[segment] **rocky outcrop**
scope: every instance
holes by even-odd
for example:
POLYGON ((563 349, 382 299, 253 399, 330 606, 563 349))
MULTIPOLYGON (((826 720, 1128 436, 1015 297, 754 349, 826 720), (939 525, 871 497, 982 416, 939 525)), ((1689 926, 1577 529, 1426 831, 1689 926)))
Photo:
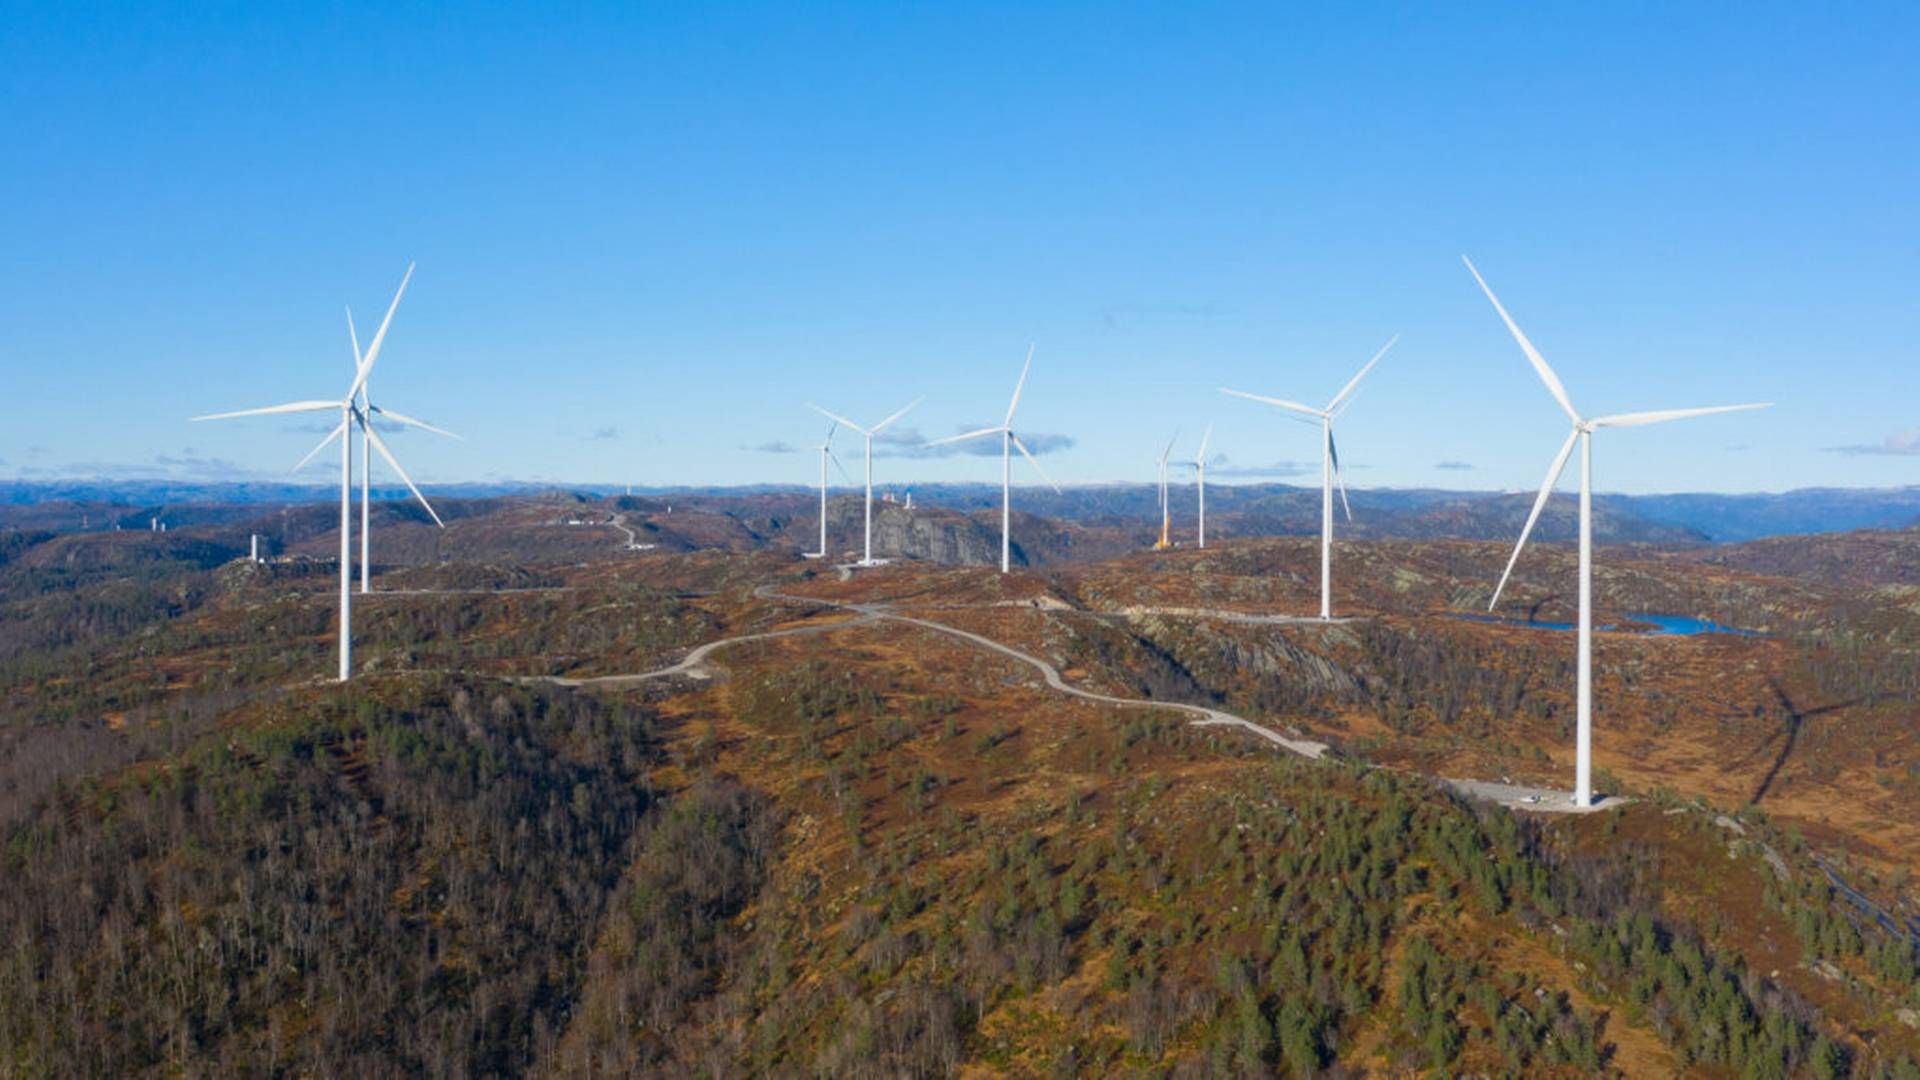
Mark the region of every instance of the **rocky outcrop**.
MULTIPOLYGON (((997 565, 1000 554, 999 536, 968 517, 946 510, 916 508, 910 510, 900 504, 875 502, 873 526, 873 550, 876 558, 911 559, 947 565, 997 565)), ((859 552, 863 544, 863 500, 857 497, 837 499, 829 504, 830 549, 859 552)), ((1016 544, 1011 554, 1014 565, 1026 565, 1024 554, 1016 544)))

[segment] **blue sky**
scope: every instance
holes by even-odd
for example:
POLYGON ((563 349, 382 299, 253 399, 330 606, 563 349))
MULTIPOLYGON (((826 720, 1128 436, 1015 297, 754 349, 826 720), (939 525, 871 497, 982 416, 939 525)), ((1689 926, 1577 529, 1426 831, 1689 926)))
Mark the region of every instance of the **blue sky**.
MULTIPOLYGON (((0 361, 13 407, 0 431, 0 475, 283 476, 319 430, 290 420, 188 426, 190 414, 341 393, 350 377, 342 304, 370 330, 409 259, 420 263, 374 380, 381 401, 466 433, 459 445, 410 434, 392 443, 419 478, 706 484, 810 480, 813 459, 764 449, 819 440, 807 400, 868 420, 926 394, 903 426, 930 438, 998 420, 1029 341, 1038 345, 1020 427, 1063 444, 1043 458, 1060 481, 1144 480, 1175 427, 1188 450, 1211 422, 1221 478, 1280 478, 1316 453, 1314 432, 1216 392, 1218 386, 1323 401, 1393 332, 1403 336, 1341 424, 1354 484, 1534 488, 1566 425, 1457 259, 1469 252, 1588 413, 1774 399, 1773 411, 1603 435, 1595 454, 1599 487, 1630 492, 1920 483, 1920 10, 1910 5, 1154 5, 545 5, 514 8, 8 5, 0 32, 0 110, 8 133, 0 186, 0 361)), ((995 479, 991 460, 962 455, 883 460, 882 480, 995 479)))

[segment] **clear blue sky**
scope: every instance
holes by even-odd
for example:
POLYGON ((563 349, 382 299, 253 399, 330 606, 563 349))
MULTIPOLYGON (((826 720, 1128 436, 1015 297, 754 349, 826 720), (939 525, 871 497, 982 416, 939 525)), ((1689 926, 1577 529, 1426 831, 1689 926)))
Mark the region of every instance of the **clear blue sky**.
MULTIPOLYGON (((281 476, 316 438, 310 423, 187 424, 190 414, 342 393, 350 373, 342 304, 370 330, 409 258, 420 262, 374 381, 382 401, 468 434, 463 445, 408 434, 393 445, 420 478, 707 484, 811 480, 814 459, 759 448, 818 441, 808 399, 866 420, 927 394, 906 425, 930 437, 998 420, 1028 342, 1039 344, 1021 427, 1075 441, 1043 459, 1061 481, 1144 480, 1171 430, 1214 426, 1221 476, 1275 473, 1315 455, 1314 432, 1216 392, 1220 385, 1321 402, 1392 332, 1404 335, 1340 428, 1354 484, 1534 488, 1566 425, 1457 259, 1469 252, 1589 413, 1776 399, 1769 412, 1605 435, 1596 453, 1599 486, 1628 492, 1920 483, 1920 70, 1920 7, 1887 5, 1199 5, 539 5, 513 11, 468 6, 7 5, 1 18, 0 361, 11 407, 0 429, 0 475, 281 476)), ((988 458, 883 460, 882 479, 996 479, 988 458)))

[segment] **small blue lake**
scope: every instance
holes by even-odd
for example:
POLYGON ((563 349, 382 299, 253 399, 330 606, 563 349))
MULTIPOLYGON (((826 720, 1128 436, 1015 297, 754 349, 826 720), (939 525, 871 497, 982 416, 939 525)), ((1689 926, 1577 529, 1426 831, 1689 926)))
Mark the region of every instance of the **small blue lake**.
POLYGON ((1653 629, 1642 632, 1654 635, 1670 635, 1691 636, 1705 634, 1722 634, 1751 637, 1761 635, 1756 631, 1728 626, 1708 620, 1684 616, 1642 613, 1628 616, 1633 621, 1650 625, 1653 629))
MULTIPOLYGON (((1597 632, 1628 632, 1651 636, 1694 636, 1708 634, 1720 634, 1751 637, 1760 636, 1761 632, 1728 626, 1697 617, 1652 613, 1632 613, 1628 617, 1634 626, 1607 624, 1596 626, 1597 632)), ((1536 620, 1518 620, 1487 614, 1451 613, 1450 617, 1467 621, 1529 629, 1556 631, 1574 631, 1576 627, 1574 623, 1536 620)))

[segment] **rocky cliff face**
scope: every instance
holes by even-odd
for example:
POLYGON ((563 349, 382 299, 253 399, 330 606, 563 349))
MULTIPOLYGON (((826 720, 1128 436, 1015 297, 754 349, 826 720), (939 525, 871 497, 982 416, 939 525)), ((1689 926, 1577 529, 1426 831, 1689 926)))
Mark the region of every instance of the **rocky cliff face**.
MULTIPOLYGON (((872 547, 876 558, 908 558, 948 565, 997 565, 999 558, 999 534, 963 515, 947 510, 917 507, 910 511, 902 505, 875 502, 872 547)), ((860 497, 835 499, 829 505, 829 549, 834 552, 858 552, 862 549, 863 501, 860 497)), ((1015 565, 1026 565, 1024 555, 1016 544, 1011 556, 1015 565)))

